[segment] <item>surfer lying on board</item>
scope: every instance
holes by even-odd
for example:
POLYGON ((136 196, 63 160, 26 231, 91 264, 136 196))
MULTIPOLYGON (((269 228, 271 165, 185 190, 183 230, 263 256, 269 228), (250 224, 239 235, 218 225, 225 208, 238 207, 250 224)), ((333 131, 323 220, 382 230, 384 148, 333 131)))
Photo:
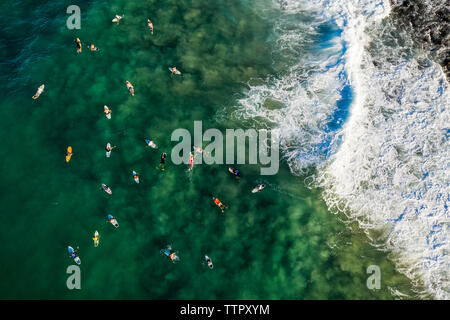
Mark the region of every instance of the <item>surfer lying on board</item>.
POLYGON ((36 93, 32 98, 35 99, 39 98, 39 97, 44 90, 45 85, 43 83, 42 85, 38 87, 38 89, 36 93))
POLYGON ((152 36, 153 34, 153 25, 151 21, 150 20, 149 18, 147 21, 149 29, 150 29, 152 36))
POLYGON ((179 72, 175 66, 173 68, 172 66, 171 73, 174 74, 178 74, 179 72))
POLYGON ((214 202, 221 210, 223 214, 224 212, 224 211, 227 207, 228 209, 228 207, 221 203, 221 202, 218 198, 214 197, 213 198, 214 202))
POLYGON ((78 38, 76 39, 77 53, 81 53, 82 49, 82 47, 81 40, 78 38))
POLYGON ((128 81, 126 81, 126 85, 132 96, 134 96, 134 88, 130 82, 128 81))

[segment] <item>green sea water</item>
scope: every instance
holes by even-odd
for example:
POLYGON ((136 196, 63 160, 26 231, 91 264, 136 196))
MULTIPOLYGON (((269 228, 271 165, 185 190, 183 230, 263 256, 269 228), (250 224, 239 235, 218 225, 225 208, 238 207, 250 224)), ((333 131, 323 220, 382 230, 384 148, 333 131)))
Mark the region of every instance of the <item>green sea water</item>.
POLYGON ((194 120, 203 120, 203 128, 247 128, 236 119, 218 121, 217 115, 235 103, 249 81, 278 72, 282 65, 273 62, 271 32, 277 12, 261 15, 259 10, 270 2, 193 0, 139 1, 72 1, 19 1, 1 4, 2 42, 2 79, 4 97, 0 105, 0 212, 0 299, 394 299, 390 287, 414 297, 408 279, 395 270, 386 253, 372 247, 367 238, 356 226, 343 223, 340 216, 330 213, 321 198, 321 190, 305 188, 304 177, 293 176, 285 163, 281 161, 279 174, 261 177, 257 165, 241 165, 242 177, 239 181, 230 176, 225 165, 199 165, 189 174, 185 165, 177 166, 170 162, 171 134, 176 128, 185 128, 192 132, 194 120), (74 263, 67 254, 67 245, 78 247, 81 260, 81 290, 68 290, 66 268, 74 263), (66 7, 77 3, 82 11, 81 30, 67 30, 66 7), (369 290, 366 285, 369 265, 378 265, 382 271, 381 290, 369 290), (175 264, 159 253, 169 243, 177 251, 181 260, 175 264), (162 151, 170 154, 166 171, 156 169, 162 151), (223 216, 210 198, 214 195, 229 207, 223 216), (121 225, 117 230, 106 221, 107 213, 115 216, 121 225), (45 91, 38 100, 31 99, 38 86, 45 83, 45 91), (104 149, 107 142, 118 147, 107 160, 104 149), (263 192, 254 195, 250 191, 258 183, 268 184, 263 192), (202 261, 205 254, 212 258, 215 268, 210 270, 202 261), (78 36, 83 43, 83 52, 77 55, 74 40, 78 36), (73 147, 72 161, 65 163, 65 151, 68 145, 73 147), (95 229, 100 233, 100 245, 94 249, 92 238, 95 229), (167 68, 176 65, 183 76, 171 76, 167 68), (135 86, 135 97, 130 95, 125 85, 127 79, 135 86), (159 145, 157 151, 144 145, 147 137, 159 145), (118 26, 110 22, 116 13, 125 15, 118 26), (137 185, 130 174, 133 169, 140 173, 141 183, 137 185), (103 113, 105 103, 112 111, 112 120, 107 120, 103 113), (113 194, 109 195, 99 189, 102 182, 111 187, 113 194), (152 20, 156 31, 151 36, 146 23, 148 17, 152 20), (89 52, 86 46, 93 42, 101 51, 89 52))

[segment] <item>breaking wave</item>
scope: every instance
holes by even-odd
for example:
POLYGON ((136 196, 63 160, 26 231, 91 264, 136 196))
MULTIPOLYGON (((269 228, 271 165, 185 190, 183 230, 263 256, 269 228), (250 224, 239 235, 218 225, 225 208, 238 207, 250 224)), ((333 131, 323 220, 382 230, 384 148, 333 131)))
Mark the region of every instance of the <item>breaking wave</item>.
POLYGON ((346 215, 352 221, 357 221, 376 245, 389 250, 398 270, 410 278, 417 287, 423 287, 437 299, 450 299, 449 270, 449 218, 448 205, 450 198, 450 149, 449 145, 450 125, 450 94, 445 75, 440 65, 430 58, 430 54, 414 44, 410 34, 391 22, 389 1, 378 0, 316 0, 304 1, 285 0, 274 3, 281 11, 274 32, 274 60, 290 66, 287 70, 280 67, 278 74, 256 84, 250 84, 244 98, 240 99, 235 117, 256 122, 260 126, 269 127, 279 132, 283 154, 293 173, 299 175, 309 174, 308 182, 311 186, 323 188, 323 198, 332 212, 346 215))

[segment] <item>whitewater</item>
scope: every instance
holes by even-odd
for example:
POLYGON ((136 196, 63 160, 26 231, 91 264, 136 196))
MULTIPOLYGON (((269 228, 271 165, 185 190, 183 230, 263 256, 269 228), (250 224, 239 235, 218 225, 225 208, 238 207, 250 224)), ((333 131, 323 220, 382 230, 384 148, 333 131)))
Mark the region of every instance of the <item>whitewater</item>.
POLYGON ((374 245, 383 250, 388 250, 398 270, 410 278, 417 288, 427 288, 418 294, 437 299, 450 299, 449 215, 448 208, 450 197, 450 148, 449 143, 450 127, 450 95, 447 81, 441 66, 431 59, 428 53, 415 45, 407 31, 397 29, 392 20, 390 1, 372 0, 282 0, 273 3, 280 12, 274 32, 274 64, 279 73, 259 82, 250 82, 244 96, 239 101, 234 113, 236 118, 252 121, 255 126, 270 128, 280 135, 283 157, 295 175, 308 176, 304 181, 311 187, 323 189, 323 197, 331 212, 342 215, 346 221, 357 221, 374 245), (288 64, 291 68, 282 68, 276 61, 288 64))

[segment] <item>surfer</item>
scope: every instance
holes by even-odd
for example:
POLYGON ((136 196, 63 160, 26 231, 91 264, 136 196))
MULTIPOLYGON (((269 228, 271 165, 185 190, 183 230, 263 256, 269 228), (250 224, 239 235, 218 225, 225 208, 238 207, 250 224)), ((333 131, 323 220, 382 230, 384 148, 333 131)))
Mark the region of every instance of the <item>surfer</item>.
POLYGON ((115 23, 119 24, 119 22, 123 17, 124 16, 120 16, 116 14, 112 21, 113 22, 117 22, 115 23))
POLYGON ((224 212, 224 211, 227 207, 228 209, 228 207, 221 203, 221 202, 218 198, 214 197, 213 198, 214 202, 221 210, 223 214, 224 212))
POLYGON ((175 251, 171 253, 170 253, 169 257, 174 264, 178 259, 178 258, 176 254, 176 251, 175 251))
POLYGON ((161 154, 160 163, 158 167, 159 169, 160 167, 163 172, 165 169, 165 163, 167 156, 168 155, 164 152, 161 154))
POLYGON ((190 151, 189 160, 189 167, 188 171, 191 171, 193 169, 194 161, 194 156, 190 151))
POLYGON ((181 73, 175 66, 171 68, 168 69, 170 70, 172 74, 181 74, 181 73))
POLYGON ((89 47, 90 50, 93 51, 98 51, 99 49, 97 47, 96 48, 94 44, 91 44, 89 47))
POLYGON ((104 112, 107 118, 110 119, 111 119, 111 115, 112 111, 105 105, 104 106, 104 112))
POLYGON ((252 193, 254 193, 259 192, 265 188, 265 184, 259 184, 261 185, 257 185, 252 191, 252 193))
POLYGON ((147 21, 149 29, 150 29, 152 36, 153 34, 153 25, 151 21, 150 20, 149 18, 147 21))
POLYGON ((230 173, 238 179, 240 178, 240 171, 238 169, 232 168, 230 166, 229 171, 230 173))
POLYGON ((109 214, 108 217, 108 222, 110 222, 114 227, 118 228, 119 226, 118 222, 117 221, 113 216, 109 214))
POLYGON ((161 156, 161 160, 160 163, 164 165, 165 165, 165 160, 167 157, 167 155, 164 151, 161 156))
POLYGON ((74 250, 70 252, 70 257, 74 259, 77 257, 78 257, 77 250, 78 252, 79 247, 76 248, 78 249, 72 249, 74 250))
POLYGON ((66 155, 65 153, 66 158, 66 162, 69 162, 73 154, 72 149, 72 148, 70 145, 68 148, 67 146, 66 155))
POLYGON ((134 96, 134 88, 130 82, 128 81, 126 81, 126 85, 132 96, 134 96))
POLYGON ((45 85, 43 83, 42 85, 38 87, 38 89, 36 93, 32 98, 35 99, 39 98, 39 97, 44 90, 45 85))
POLYGON ((211 269, 213 268, 213 264, 211 258, 206 255, 205 256, 205 260, 209 268, 211 269))
POLYGON ((140 180, 139 182, 139 176, 136 171, 134 171, 132 172, 133 178, 135 181, 135 182, 139 184, 140 180))
POLYGON ((77 53, 81 53, 82 49, 82 47, 81 40, 78 38, 76 39, 77 53))

